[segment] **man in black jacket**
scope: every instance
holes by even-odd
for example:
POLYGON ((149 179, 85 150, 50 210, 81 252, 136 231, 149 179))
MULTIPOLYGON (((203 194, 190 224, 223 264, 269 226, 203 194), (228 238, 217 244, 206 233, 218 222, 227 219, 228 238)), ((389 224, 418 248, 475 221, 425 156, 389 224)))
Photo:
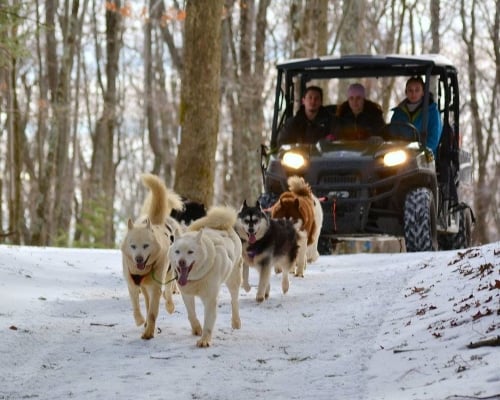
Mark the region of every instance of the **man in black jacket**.
POLYGON ((323 92, 321 88, 317 86, 308 86, 302 98, 302 105, 296 115, 286 121, 284 126, 278 136, 278 145, 294 143, 314 143, 331 133, 333 116, 328 109, 323 106, 323 92))

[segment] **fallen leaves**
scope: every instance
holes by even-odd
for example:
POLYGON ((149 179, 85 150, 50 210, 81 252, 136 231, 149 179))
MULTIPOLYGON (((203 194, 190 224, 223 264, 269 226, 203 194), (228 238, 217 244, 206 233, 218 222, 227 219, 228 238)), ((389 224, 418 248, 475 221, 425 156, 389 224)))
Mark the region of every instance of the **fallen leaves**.
POLYGON ((433 305, 427 306, 427 305, 422 308, 417 310, 416 314, 419 315, 425 315, 427 311, 431 311, 437 309, 437 307, 433 305))
POLYGON ((483 317, 488 316, 493 314, 493 312, 491 309, 487 308, 486 309, 484 313, 483 313, 480 311, 479 310, 476 314, 472 315, 472 320, 475 321, 483 317))
MULTIPOLYGON (((448 263, 448 267, 452 266, 454 271, 473 283, 472 291, 466 295, 460 291, 460 283, 456 287, 456 294, 448 299, 452 306, 451 311, 460 317, 441 320, 436 319, 436 315, 443 315, 447 310, 442 310, 437 314, 433 315, 428 312, 437 308, 433 305, 421 304, 416 307, 416 315, 421 319, 430 319, 428 329, 434 338, 442 338, 447 330, 466 324, 470 324, 480 320, 500 314, 500 278, 499 262, 485 262, 485 258, 480 248, 471 248, 460 252, 448 263)), ((426 298, 428 302, 435 295, 431 289, 440 282, 420 282, 415 286, 408 289, 407 297, 417 294, 422 299, 426 298)), ((482 322, 483 334, 492 332, 500 328, 500 324, 494 320, 488 320, 486 325, 482 322)), ((495 250, 494 255, 500 258, 500 250, 495 250)), ((411 322, 406 322, 405 326, 411 326, 411 322)))

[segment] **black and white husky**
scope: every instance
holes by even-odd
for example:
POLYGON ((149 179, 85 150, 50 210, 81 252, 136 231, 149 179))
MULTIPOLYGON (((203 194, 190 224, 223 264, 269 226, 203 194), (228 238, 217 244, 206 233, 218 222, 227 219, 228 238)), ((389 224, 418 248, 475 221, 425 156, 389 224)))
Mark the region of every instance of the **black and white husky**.
POLYGON ((275 272, 282 272, 282 290, 285 294, 289 288, 288 273, 294 273, 302 232, 300 228, 300 222, 294 225, 293 221, 288 219, 272 219, 262 209, 258 201, 254 206, 250 206, 244 201, 237 218, 235 229, 242 241, 242 253, 244 262, 242 287, 248 292, 250 288, 248 279, 250 266, 257 268, 259 272, 259 281, 256 299, 259 303, 269 297, 271 269, 274 265, 275 272))

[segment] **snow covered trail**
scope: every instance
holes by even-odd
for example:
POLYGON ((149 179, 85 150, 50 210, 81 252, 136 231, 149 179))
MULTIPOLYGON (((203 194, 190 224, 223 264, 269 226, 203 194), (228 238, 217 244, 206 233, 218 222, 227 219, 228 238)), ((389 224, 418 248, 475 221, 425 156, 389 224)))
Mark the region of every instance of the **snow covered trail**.
MULTIPOLYGON (((141 328, 135 327, 125 283, 121 271, 121 256, 118 250, 89 250, 42 248, 25 248, 0 246, 0 357, 0 399, 32 398, 57 400, 76 399, 194 399, 223 400, 236 399, 371 399, 365 388, 376 386, 377 369, 385 366, 371 366, 371 357, 380 346, 377 342, 383 323, 396 309, 409 280, 430 260, 443 264, 450 258, 450 253, 388 254, 365 254, 322 257, 307 268, 305 278, 292 278, 289 293, 281 294, 281 276, 272 275, 270 300, 258 305, 255 300, 256 270, 250 272, 251 292, 241 290, 240 307, 242 326, 240 330, 231 330, 229 294, 225 286, 221 292, 212 348, 200 349, 196 347, 180 295, 175 295, 176 312, 168 316, 162 302, 158 321, 159 333, 150 341, 140 340, 141 328)), ((197 304, 198 316, 202 319, 203 306, 197 304)))

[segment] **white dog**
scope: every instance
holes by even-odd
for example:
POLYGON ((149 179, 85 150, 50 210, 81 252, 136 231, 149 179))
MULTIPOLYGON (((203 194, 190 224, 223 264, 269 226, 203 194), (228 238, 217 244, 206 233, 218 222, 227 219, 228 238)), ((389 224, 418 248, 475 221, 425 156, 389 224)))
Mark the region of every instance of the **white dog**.
POLYGON ((145 214, 135 221, 128 219, 128 231, 121 246, 123 269, 123 275, 127 283, 135 321, 138 326, 145 324, 142 339, 150 339, 154 337, 156 320, 159 310, 159 306, 163 285, 164 287, 163 295, 166 301, 166 308, 169 313, 173 313, 175 307, 171 296, 175 286, 175 278, 174 271, 169 267, 167 255, 174 229, 165 222, 173 209, 182 209, 182 201, 177 194, 168 190, 160 178, 151 174, 143 174, 142 179, 144 184, 150 189, 150 193, 144 202, 142 210, 145 214), (141 312, 139 298, 141 292, 144 297, 147 315, 145 320, 141 312))
POLYGON ((221 285, 225 283, 229 290, 231 296, 232 312, 232 329, 239 329, 241 325, 239 313, 239 289, 241 282, 242 247, 240 239, 233 228, 236 221, 236 211, 229 207, 215 207, 208 211, 207 215, 195 221, 188 227, 188 231, 175 238, 169 252, 169 261, 178 273, 177 283, 186 307, 193 334, 201 337, 197 342, 197 347, 206 347, 210 346, 217 313, 217 300, 221 285), (202 328, 195 311, 195 296, 201 297, 204 307, 204 323, 202 328))

